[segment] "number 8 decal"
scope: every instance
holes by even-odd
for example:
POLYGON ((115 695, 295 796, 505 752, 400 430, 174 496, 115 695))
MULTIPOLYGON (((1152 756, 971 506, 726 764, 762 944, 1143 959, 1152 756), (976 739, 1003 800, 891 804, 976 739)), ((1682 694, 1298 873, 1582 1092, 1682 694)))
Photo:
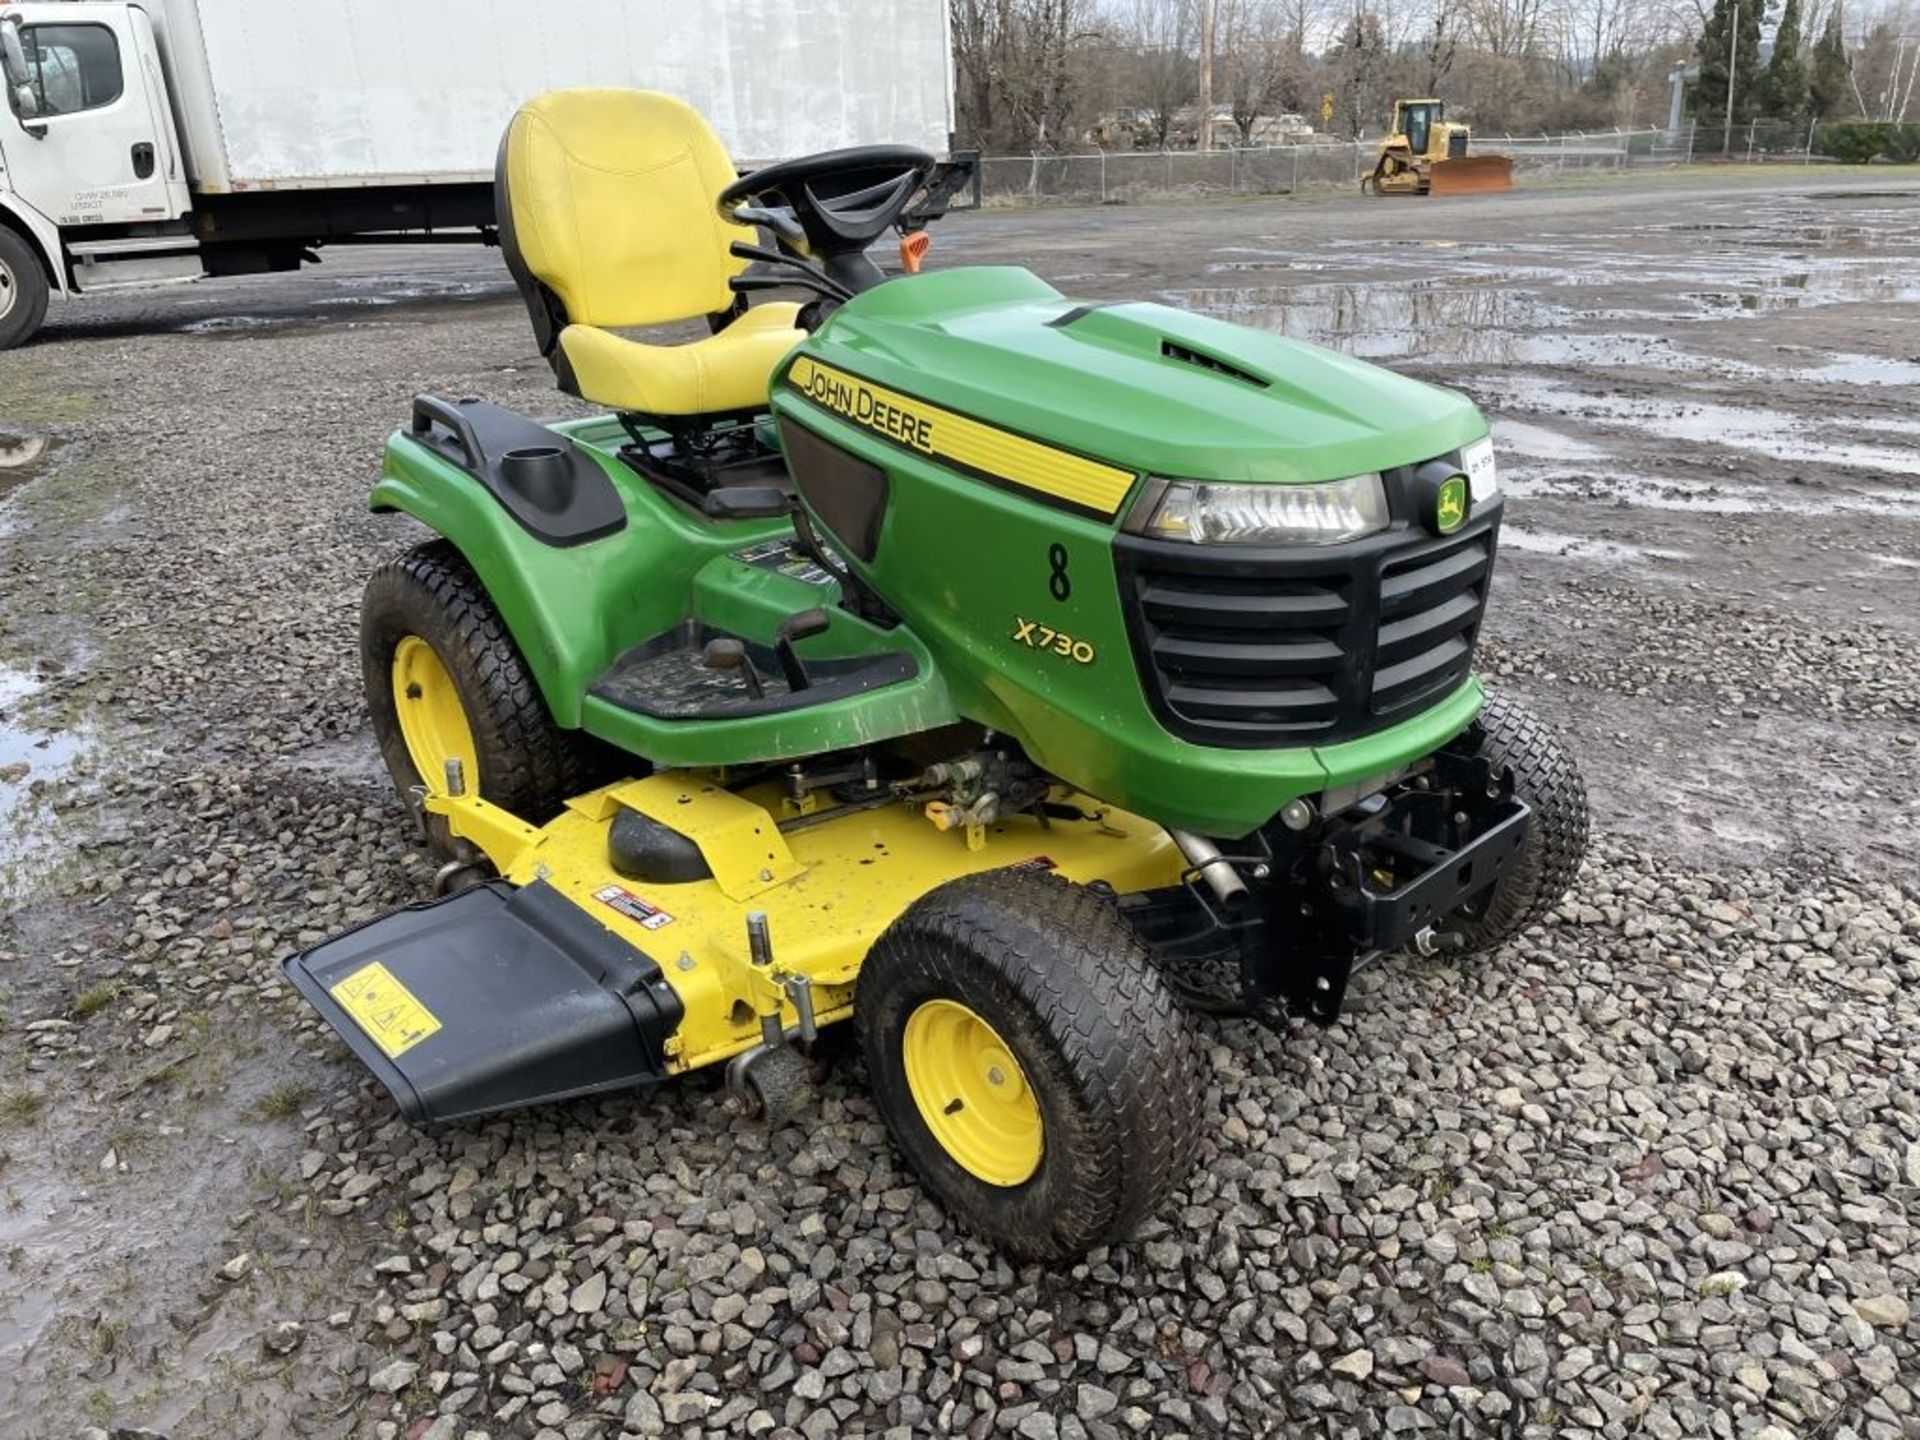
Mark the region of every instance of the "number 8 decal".
POLYGON ((1064 545, 1057 542, 1050 546, 1048 555, 1051 571, 1049 582, 1049 590, 1055 600, 1064 602, 1070 598, 1072 586, 1068 573, 1068 553, 1064 545))

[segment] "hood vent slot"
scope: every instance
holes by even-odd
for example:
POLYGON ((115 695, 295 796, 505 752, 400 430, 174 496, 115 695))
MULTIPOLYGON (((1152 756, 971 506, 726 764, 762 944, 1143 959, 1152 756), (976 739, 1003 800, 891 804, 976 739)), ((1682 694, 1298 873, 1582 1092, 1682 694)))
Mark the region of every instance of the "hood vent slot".
POLYGON ((1161 350, 1164 357, 1195 366, 1261 389, 1269 388, 1269 381, 1216 357, 1193 349, 1172 340, 1163 340, 1161 350))

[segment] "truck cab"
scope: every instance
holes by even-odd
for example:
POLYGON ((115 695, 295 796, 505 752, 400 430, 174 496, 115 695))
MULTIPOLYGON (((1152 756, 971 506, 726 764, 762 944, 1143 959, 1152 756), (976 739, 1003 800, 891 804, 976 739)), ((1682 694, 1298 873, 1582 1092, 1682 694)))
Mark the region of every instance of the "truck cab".
POLYGON ((297 270, 331 244, 489 243, 496 235, 492 179, 496 136, 529 92, 653 82, 728 120, 734 152, 757 161, 885 138, 942 147, 952 127, 944 5, 856 0, 820 8, 778 0, 690 0, 665 10, 624 0, 573 0, 543 20, 537 46, 517 27, 489 23, 469 0, 348 0, 321 6, 225 0, 0 0, 0 351, 31 338, 52 296, 155 281, 297 270), (786 64, 798 53, 835 55, 836 82, 823 92, 811 70, 786 64), (733 63, 702 64, 719 34, 733 39, 718 50, 733 63), (868 43, 877 26, 890 35, 887 47, 868 43))
POLYGON ((112 3, 26 3, 0 11, 0 58, 4 63, 9 116, 0 117, 0 223, 34 246, 50 288, 60 293, 201 273, 186 219, 193 205, 153 21, 142 8, 112 3))

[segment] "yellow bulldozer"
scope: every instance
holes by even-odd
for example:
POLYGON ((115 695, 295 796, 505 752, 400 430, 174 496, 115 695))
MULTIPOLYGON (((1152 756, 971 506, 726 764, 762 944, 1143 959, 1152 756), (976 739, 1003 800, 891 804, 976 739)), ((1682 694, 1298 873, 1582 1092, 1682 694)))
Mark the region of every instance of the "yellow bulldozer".
POLYGON ((1513 164, 1508 156, 1468 156, 1469 128, 1444 119, 1444 102, 1433 98, 1396 100, 1391 131, 1380 141, 1380 155, 1375 167, 1362 181, 1362 188, 1380 196, 1402 194, 1457 194, 1511 189, 1513 164))

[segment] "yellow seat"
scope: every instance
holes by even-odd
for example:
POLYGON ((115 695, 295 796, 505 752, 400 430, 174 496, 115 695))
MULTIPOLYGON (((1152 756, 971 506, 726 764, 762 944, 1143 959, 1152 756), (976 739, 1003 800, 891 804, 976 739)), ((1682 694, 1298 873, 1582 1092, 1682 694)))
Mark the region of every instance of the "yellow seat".
POLYGON ((772 370, 805 333, 797 328, 798 305, 782 302, 743 309, 726 282, 748 265, 728 252, 731 241, 755 241, 755 231, 720 219, 714 200, 737 175, 720 142, 696 111, 675 98, 654 92, 612 89, 576 89, 545 93, 518 110, 505 133, 496 173, 496 206, 503 252, 529 306, 537 336, 564 390, 623 412, 670 420, 765 408, 772 370), (680 345, 647 343, 611 333, 616 329, 700 319, 719 326, 711 336, 680 345))

